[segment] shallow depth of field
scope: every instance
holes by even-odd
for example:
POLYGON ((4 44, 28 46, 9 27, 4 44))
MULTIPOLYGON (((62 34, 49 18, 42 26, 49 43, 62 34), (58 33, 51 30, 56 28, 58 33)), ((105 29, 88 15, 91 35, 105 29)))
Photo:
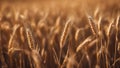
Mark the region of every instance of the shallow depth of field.
POLYGON ((1 0, 0 3, 0 68, 120 68, 120 0, 67 0, 38 0, 34 1, 30 0, 31 1, 25 0, 1 0))

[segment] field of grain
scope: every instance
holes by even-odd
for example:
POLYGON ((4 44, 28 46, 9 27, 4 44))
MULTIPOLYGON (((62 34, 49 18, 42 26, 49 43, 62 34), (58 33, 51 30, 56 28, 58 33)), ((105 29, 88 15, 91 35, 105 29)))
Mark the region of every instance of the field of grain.
POLYGON ((120 0, 72 0, 44 0, 35 0, 37 1, 27 0, 1 0, 0 3, 0 68, 120 68, 120 4, 120 0))

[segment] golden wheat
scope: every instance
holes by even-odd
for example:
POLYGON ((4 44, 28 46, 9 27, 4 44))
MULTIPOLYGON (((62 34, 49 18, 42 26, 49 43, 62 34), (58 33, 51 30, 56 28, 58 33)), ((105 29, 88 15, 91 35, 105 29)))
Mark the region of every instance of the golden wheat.
POLYGON ((26 28, 26 33, 29 46, 31 50, 34 49, 35 49, 35 43, 31 32, 29 28, 26 28))
POLYGON ((19 27, 21 25, 17 24, 15 26, 14 24, 13 31, 13 32, 10 38, 8 45, 8 52, 12 50, 13 47, 14 49, 13 45, 13 41, 16 31, 19 27))
POLYGON ((80 49, 86 46, 84 45, 88 45, 88 43, 92 40, 91 36, 87 38, 86 38, 83 42, 79 44, 76 50, 77 53, 79 50, 82 50, 80 49))
POLYGON ((47 1, 38 1, 33 3, 33 1, 25 1, 24 3, 21 1, 1 1, 0 4, 0 68, 54 68, 119 68, 120 66, 120 62, 119 64, 120 58, 120 40, 119 36, 120 32, 120 28, 119 24, 120 20, 119 9, 119 1, 115 0, 115 1, 110 0, 110 1, 107 0, 106 2, 102 3, 102 1, 81 1, 64 1, 66 2, 60 1, 49 1, 45 0, 47 1), (88 16, 86 16, 86 12, 88 12, 88 16), (74 17, 69 17, 72 16, 74 17))
POLYGON ((72 24, 71 21, 71 19, 69 19, 66 23, 64 28, 63 31, 62 36, 61 34, 60 44, 60 48, 63 48, 65 44, 65 42, 67 38, 71 24, 72 24))
POLYGON ((91 28, 94 35, 97 35, 97 29, 96 25, 93 20, 91 16, 88 17, 89 21, 89 24, 91 28))

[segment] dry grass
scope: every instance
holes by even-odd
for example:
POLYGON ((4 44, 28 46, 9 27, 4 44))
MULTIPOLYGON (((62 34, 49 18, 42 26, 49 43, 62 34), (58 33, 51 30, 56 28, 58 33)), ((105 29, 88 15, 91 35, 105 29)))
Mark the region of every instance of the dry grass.
POLYGON ((27 3, 27 1, 24 2, 20 1, 11 1, 13 2, 5 1, 1 1, 0 4, 0 68, 119 68, 120 66, 120 25, 120 9, 119 0, 117 1, 110 0, 103 3, 103 2, 99 0, 95 2, 94 0, 88 1, 82 1, 77 0, 73 2, 71 1, 49 1, 45 0, 47 1, 39 1, 35 2, 31 1, 27 3))

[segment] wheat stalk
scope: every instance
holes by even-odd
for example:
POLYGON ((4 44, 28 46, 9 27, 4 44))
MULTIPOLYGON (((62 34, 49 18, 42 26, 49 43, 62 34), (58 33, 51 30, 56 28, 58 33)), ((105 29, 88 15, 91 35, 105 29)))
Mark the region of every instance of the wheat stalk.
POLYGON ((114 19, 112 19, 111 23, 110 23, 108 28, 107 31, 107 35, 109 38, 110 34, 111 29, 112 31, 113 22, 114 24, 114 19))
POLYGON ((24 32, 23 27, 20 27, 20 37, 23 43, 25 41, 23 33, 24 32))
POLYGON ((33 59, 35 64, 35 68, 41 68, 42 67, 41 64, 41 58, 38 51, 36 50, 32 50, 31 55, 32 59, 33 59))
POLYGON ((118 44, 117 51, 120 52, 120 42, 118 42, 118 44))
POLYGON ((98 6, 94 12, 94 17, 96 17, 99 12, 99 8, 98 6))
POLYGON ((116 62, 117 49, 116 49, 118 45, 118 35, 119 23, 119 16, 117 16, 116 23, 115 28, 116 26, 116 35, 115 40, 116 38, 115 45, 115 51, 114 58, 114 62, 116 62))
POLYGON ((102 16, 100 16, 98 22, 98 29, 100 32, 101 28, 101 24, 102 16))

